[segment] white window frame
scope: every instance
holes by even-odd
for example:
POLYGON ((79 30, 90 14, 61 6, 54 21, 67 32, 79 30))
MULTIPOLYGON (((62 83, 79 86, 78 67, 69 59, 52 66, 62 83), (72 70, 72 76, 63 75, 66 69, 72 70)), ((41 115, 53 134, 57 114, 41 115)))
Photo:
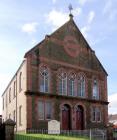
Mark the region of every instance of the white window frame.
POLYGON ((44 120, 45 112, 45 108, 44 101, 40 100, 38 102, 38 116, 39 120, 44 120), (43 108, 42 112, 43 110, 43 116, 44 117, 40 118, 39 107, 40 109, 39 103, 42 103, 43 108))
POLYGON ((101 122, 101 108, 96 106, 93 106, 92 108, 91 115, 92 120, 91 118, 92 122, 94 122, 100 123, 101 122), (99 115, 100 119, 100 120, 97 120, 98 114, 98 113, 100 113, 100 117, 99 115), (93 113, 95 113, 94 119, 95 118, 93 121, 93 113))
POLYGON ((80 74, 78 75, 78 97, 85 97, 86 96, 85 94, 86 94, 86 91, 85 88, 86 88, 85 82, 86 83, 85 77, 84 77, 85 76, 80 74), (79 86, 80 86, 80 90, 79 90, 79 86), (83 80, 82 82, 81 80, 83 80), (84 90, 84 93, 83 93, 84 90), (82 78, 82 79, 81 79, 82 78), (80 84, 80 85, 79 85, 80 84), (84 89, 83 89, 84 88, 84 89), (80 92, 79 91, 80 91, 80 92))
POLYGON ((48 101, 39 100, 38 103, 38 116, 39 120, 51 120, 52 118, 52 102, 48 101), (47 103, 50 103, 51 105, 51 118, 49 119, 46 118, 47 111, 46 113, 47 110, 46 107, 47 107, 47 103), (39 114, 39 110, 40 106, 39 108, 39 102, 41 102, 43 106, 43 118, 40 118, 39 114))
POLYGON ((74 72, 72 72, 69 74, 69 81, 68 84, 69 84, 68 96, 75 96, 76 74, 74 72), (70 94, 70 91, 72 91, 71 93, 73 94, 70 94), (70 87, 70 84, 71 84, 71 87, 70 87), (72 82, 70 83, 70 82, 72 82), (71 88, 71 89, 70 88, 71 88))
POLYGON ((45 120, 51 120, 52 118, 52 103, 50 101, 46 101, 44 102, 45 104, 45 113, 44 111, 45 116, 45 120), (47 110, 46 106, 47 108, 47 103, 50 103, 51 113, 51 118, 49 119, 46 118, 47 112, 47 110))
POLYGON ((19 79, 19 92, 23 91, 22 90, 22 72, 20 72, 19 79))
POLYGON ((9 89, 9 103, 11 103, 11 86, 9 89))
POLYGON ((67 95, 67 73, 62 71, 63 72, 59 73, 58 78, 58 91, 60 95, 67 95), (64 76, 65 74, 65 78, 64 76), (62 88, 61 86, 62 84, 62 88), (64 87, 65 85, 65 89, 64 87), (60 92, 60 90, 61 90, 61 91, 60 92))
POLYGON ((19 108, 19 126, 22 126, 22 105, 20 105, 19 108))
POLYGON ((99 100, 99 83, 97 79, 95 77, 93 80, 92 95, 92 98, 96 100, 99 100), (96 80, 96 84, 95 86, 95 82, 96 80))
POLYGON ((39 74, 40 77, 39 79, 40 79, 40 85, 39 85, 40 92, 43 92, 43 93, 49 93, 49 89, 51 88, 49 86, 50 85, 50 73, 48 67, 47 66, 43 65, 40 67, 40 74, 39 74), (47 76, 43 75, 43 72, 46 72, 47 71, 47 76), (46 86, 47 86, 48 89, 48 91, 46 91, 46 86), (43 85, 41 85, 41 82, 43 82, 43 85), (47 82, 47 85, 46 85, 46 82, 47 82), (46 68, 44 69, 44 67, 46 68), (42 88, 41 86, 43 86, 42 88), (47 80, 47 81, 46 81, 47 80))

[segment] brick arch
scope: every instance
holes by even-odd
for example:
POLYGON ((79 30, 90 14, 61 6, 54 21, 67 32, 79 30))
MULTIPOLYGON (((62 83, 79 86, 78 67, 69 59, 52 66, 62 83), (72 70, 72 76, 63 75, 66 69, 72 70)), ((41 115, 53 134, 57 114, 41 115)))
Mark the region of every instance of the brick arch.
POLYGON ((45 66, 49 69, 47 70, 50 70, 50 66, 46 63, 43 63, 43 62, 39 64, 39 68, 43 66, 45 66))
POLYGON ((83 72, 79 72, 78 71, 77 76, 82 75, 86 78, 86 74, 83 72))
POLYGON ((76 106, 77 108, 78 105, 82 106, 85 111, 86 109, 85 105, 81 102, 79 102, 74 106, 74 110, 76 106))
POLYGON ((73 73, 75 74, 75 79, 77 76, 77 72, 74 70, 69 70, 68 73, 68 78, 70 74, 73 73))
MULTIPOLYGON (((84 124, 83 125, 83 129, 87 128, 86 127, 86 109, 85 105, 81 102, 77 103, 74 107, 75 120, 76 123, 76 109, 79 105, 80 106, 83 108, 83 120, 84 124)), ((75 124, 75 126, 76 126, 76 125, 75 124)))
POLYGON ((40 63, 39 66, 39 74, 40 72, 40 67, 45 66, 46 66, 49 72, 49 73, 51 77, 51 70, 49 65, 45 63, 40 63))
POLYGON ((64 68, 62 67, 58 69, 57 72, 58 73, 60 73, 62 71, 67 73, 68 74, 67 70, 64 68))
POLYGON ((60 109, 61 109, 63 105, 67 104, 71 107, 69 108, 73 108, 73 105, 68 101, 64 102, 60 104, 60 109))

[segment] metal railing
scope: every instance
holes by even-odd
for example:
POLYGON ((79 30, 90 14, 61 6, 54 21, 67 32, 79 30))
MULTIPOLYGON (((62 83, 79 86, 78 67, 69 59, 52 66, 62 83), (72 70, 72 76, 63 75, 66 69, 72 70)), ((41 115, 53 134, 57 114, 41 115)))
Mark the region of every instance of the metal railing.
POLYGON ((113 132, 113 139, 116 140, 117 140, 117 129, 114 129, 113 132))
MULTIPOLYGON (((106 135, 107 136, 106 132, 107 134, 106 130, 94 129, 91 129, 87 130, 60 130, 60 134, 56 134, 54 135, 59 137, 60 136, 72 137, 75 138, 75 136, 78 140, 79 137, 86 138, 86 140, 107 140, 107 139, 106 135)), ((48 136, 50 136, 50 134, 48 134, 48 130, 44 129, 27 129, 27 133, 25 134, 19 133, 15 134, 15 140, 46 140, 48 136), (31 138, 32 137, 32 133, 34 137, 36 134, 36 137, 38 133, 39 135, 39 137, 31 138), (40 136, 43 135, 46 139, 40 139, 40 136)), ((54 131, 53 129, 52 133, 53 135, 53 131, 54 131)))

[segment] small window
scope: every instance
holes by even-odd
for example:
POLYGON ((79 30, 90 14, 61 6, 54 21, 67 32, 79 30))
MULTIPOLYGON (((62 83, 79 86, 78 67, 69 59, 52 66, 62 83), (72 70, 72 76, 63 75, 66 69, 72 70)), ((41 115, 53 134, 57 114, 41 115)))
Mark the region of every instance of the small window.
POLYGON ((45 66, 41 66, 40 69, 40 92, 48 93, 49 91, 49 74, 50 76, 48 68, 44 65, 45 66))
POLYGON ((20 72, 19 79, 19 92, 21 92, 22 88, 22 72, 20 72))
POLYGON ((38 104, 38 110, 39 120, 50 120, 52 117, 52 106, 51 102, 47 101, 39 101, 38 104))
POLYGON ((39 101, 38 106, 39 119, 40 120, 44 120, 44 102, 43 101, 39 101))
POLYGON ((45 106, 46 104, 45 109, 46 109, 45 112, 45 119, 49 120, 53 117, 51 116, 52 114, 52 109, 51 102, 45 102, 45 106))
POLYGON ((14 80, 14 99, 16 95, 16 82, 14 80))
POLYGON ((93 80, 93 99, 99 99, 99 91, 98 82, 96 78, 93 80))
POLYGON ((74 96, 75 94, 75 74, 74 73, 70 73, 69 78, 69 96, 74 96))
POLYGON ((92 110, 92 121, 95 122, 100 122, 101 120, 101 111, 99 107, 93 107, 92 110))
POLYGON ((11 87, 9 90, 9 104, 11 101, 11 87))
POLYGON ((3 99, 3 111, 4 109, 4 97, 3 99))
POLYGON ((62 71, 62 72, 58 74, 58 91, 60 95, 67 95, 67 74, 66 73, 62 71))
POLYGON ((6 94, 6 108, 7 106, 7 92, 6 94))
POLYGON ((92 121, 96 121, 96 110, 94 106, 92 109, 92 121))
POLYGON ((22 106, 19 106, 19 126, 23 125, 22 124, 22 106))
POLYGON ((98 107, 96 111, 97 115, 96 118, 97 122, 101 121, 101 112, 99 108, 98 107))
POLYGON ((13 114, 13 120, 16 121, 16 117, 15 119, 16 113, 14 109, 13 114))

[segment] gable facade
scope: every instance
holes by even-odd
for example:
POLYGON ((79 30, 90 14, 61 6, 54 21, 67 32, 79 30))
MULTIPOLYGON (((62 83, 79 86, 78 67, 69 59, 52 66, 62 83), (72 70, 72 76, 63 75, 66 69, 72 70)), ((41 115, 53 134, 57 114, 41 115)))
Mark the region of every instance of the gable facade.
POLYGON ((107 88, 107 74, 105 70, 96 56, 94 51, 92 50, 75 24, 72 18, 56 31, 52 34, 50 36, 46 36, 44 40, 28 52, 25 54, 26 64, 26 90, 24 91, 26 108, 26 122, 25 129, 30 129, 34 128, 43 129, 47 129, 48 121, 53 119, 60 121, 61 129, 64 130, 77 130, 93 128, 102 128, 106 127, 108 120, 108 111, 107 88))
MULTIPOLYGON (((107 107, 108 102, 107 101, 107 74, 106 72, 97 58, 94 51, 90 48, 88 44, 76 26, 72 19, 64 25, 50 36, 46 36, 45 40, 40 44, 36 48, 30 52, 26 54, 27 61, 29 57, 30 71, 32 71, 32 76, 30 79, 29 85, 26 85, 29 87, 29 91, 26 91, 27 95, 33 94, 37 95, 34 100, 35 101, 35 108, 38 108, 34 114, 38 113, 39 106, 40 102, 44 102, 40 105, 45 107, 46 101, 51 103, 51 119, 55 119, 61 122, 61 129, 84 129, 92 127, 105 127, 107 123, 107 116, 108 112, 107 107), (44 78, 44 70, 46 75, 44 78), (63 125, 68 124, 68 127, 63 125), (43 80, 45 77, 45 83, 43 80), (69 116, 68 118, 62 118, 69 116), (82 122, 82 124, 78 123, 82 122)), ((35 119, 35 126, 40 128, 43 126, 47 129, 47 119, 45 115, 46 113, 46 107, 44 112, 39 112, 43 114, 43 120, 39 120, 39 115, 34 117, 35 119)), ((31 76, 31 73, 28 74, 31 76)))

